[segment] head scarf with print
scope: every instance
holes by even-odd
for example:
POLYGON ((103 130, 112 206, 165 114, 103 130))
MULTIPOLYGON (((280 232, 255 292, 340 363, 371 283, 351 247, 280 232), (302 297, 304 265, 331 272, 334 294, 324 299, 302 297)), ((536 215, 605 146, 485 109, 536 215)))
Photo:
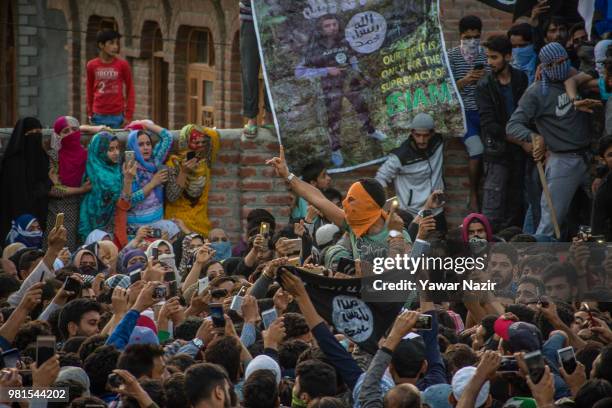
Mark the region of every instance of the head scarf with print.
POLYGON ((202 234, 207 235, 211 227, 208 217, 208 194, 210 186, 211 169, 220 147, 220 137, 218 132, 214 129, 202 127, 194 124, 188 124, 181 129, 178 143, 179 153, 171 156, 167 162, 168 168, 179 169, 185 163, 190 152, 194 152, 199 161, 193 172, 187 176, 187 183, 179 198, 166 204, 165 219, 182 219, 189 230, 202 234))
POLYGON ((24 214, 13 220, 11 229, 6 238, 6 244, 22 243, 27 247, 42 248, 43 238, 43 234, 41 230, 33 231, 28 231, 34 222, 39 222, 32 214, 24 214))
POLYGON ((59 178, 62 184, 69 187, 80 187, 85 172, 87 157, 87 152, 81 144, 80 139, 81 139, 80 124, 76 118, 69 116, 60 116, 54 123, 53 128, 54 132, 52 140, 52 146, 58 153, 58 172, 59 178), (62 137, 61 132, 68 127, 78 129, 62 137))
MULTIPOLYGON (((145 135, 152 141, 151 136, 143 130, 131 130, 128 136, 127 146, 127 150, 131 150, 134 151, 135 160, 138 162, 137 176, 134 182, 136 188, 133 190, 138 190, 148 183, 153 178, 154 174, 158 171, 158 167, 153 159, 145 160, 140 151, 140 148, 138 142, 139 135, 145 135)), ((160 203, 164 203, 163 185, 157 185, 153 191, 160 203)))
POLYGON ((49 171, 49 163, 48 156, 42 145, 42 133, 35 130, 43 128, 41 123, 37 118, 27 117, 17 121, 2 156, 0 170, 0 237, 6 237, 14 219, 25 213, 33 214, 39 221, 41 225, 46 225, 46 220, 48 209, 48 195, 51 185, 48 175, 49 171))
POLYGON ((104 229, 111 223, 117 201, 119 199, 122 187, 122 177, 120 165, 111 161, 107 155, 111 142, 116 141, 117 137, 107 132, 100 132, 94 136, 89 146, 86 170, 86 175, 91 182, 92 188, 90 192, 86 194, 80 208, 79 234, 83 240, 95 229, 104 229))
POLYGON ((169 254, 158 254, 157 260, 158 260, 173 271, 176 279, 180 284, 180 278, 176 264, 176 261, 173 247, 171 243, 165 240, 160 239, 153 242, 149 245, 146 251, 146 255, 149 260, 153 259, 153 251, 163 244, 169 248, 170 252, 169 254))
POLYGON ((594 52, 596 70, 600 77, 605 77, 605 63, 607 56, 608 47, 612 45, 612 40, 606 39, 608 40, 601 40, 595 45, 594 52))
POLYGON ((553 42, 542 48, 539 54, 539 57, 542 64, 542 73, 541 88, 544 95, 548 94, 549 87, 550 83, 557 82, 564 82, 570 75, 571 64, 567 52, 561 44, 553 42))

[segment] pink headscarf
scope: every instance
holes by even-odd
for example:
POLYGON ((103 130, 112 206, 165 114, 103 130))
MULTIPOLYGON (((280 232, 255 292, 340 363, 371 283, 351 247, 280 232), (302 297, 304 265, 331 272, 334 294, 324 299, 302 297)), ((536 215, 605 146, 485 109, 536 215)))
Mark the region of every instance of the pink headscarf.
POLYGON ((466 243, 470 240, 468 239, 469 233, 468 234, 470 224, 475 221, 479 222, 484 225, 487 236, 487 241, 492 243, 493 235, 492 228, 489 221, 487 217, 482 214, 476 213, 472 213, 465 217, 462 224, 462 238, 464 243, 466 243))
POLYGON ((53 126, 56 138, 61 142, 58 151, 59 177, 63 185, 71 187, 80 187, 85 169, 87 157, 87 152, 82 146, 80 142, 81 134, 80 130, 71 133, 64 137, 60 137, 60 132, 67 127, 79 127, 80 125, 76 118, 68 116, 61 116, 55 121, 53 126))

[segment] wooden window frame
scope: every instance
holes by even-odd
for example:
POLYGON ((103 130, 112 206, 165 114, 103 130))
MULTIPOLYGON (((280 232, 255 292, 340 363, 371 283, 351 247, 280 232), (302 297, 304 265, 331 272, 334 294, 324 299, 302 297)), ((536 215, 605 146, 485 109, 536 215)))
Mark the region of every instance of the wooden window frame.
POLYGON ((188 35, 187 60, 187 73, 186 77, 187 83, 186 87, 187 93, 186 97, 187 109, 187 122, 210 127, 215 127, 215 104, 214 91, 216 80, 216 73, 214 65, 215 59, 215 55, 214 44, 211 31, 205 28, 192 28, 188 35), (206 32, 208 36, 208 63, 192 62, 194 54, 193 35, 202 32, 206 32), (209 81, 212 85, 212 101, 206 101, 206 90, 205 83, 209 81))

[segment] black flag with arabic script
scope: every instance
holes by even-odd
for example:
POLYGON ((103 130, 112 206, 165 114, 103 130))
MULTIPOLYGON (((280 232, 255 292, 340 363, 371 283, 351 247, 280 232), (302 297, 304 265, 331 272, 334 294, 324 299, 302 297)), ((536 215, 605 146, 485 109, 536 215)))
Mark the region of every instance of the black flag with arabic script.
POLYGON ((514 11, 514 7, 516 3, 516 0, 479 0, 479 1, 497 9, 507 12, 511 13, 514 11))
POLYGON ((343 333, 367 352, 374 354, 378 348, 378 341, 393 323, 403 306, 405 302, 366 302, 361 299, 361 293, 362 285, 371 285, 371 281, 376 277, 370 277, 350 279, 337 279, 329 278, 303 271, 293 267, 286 267, 302 280, 315 308, 322 318, 335 327, 338 332, 343 333))

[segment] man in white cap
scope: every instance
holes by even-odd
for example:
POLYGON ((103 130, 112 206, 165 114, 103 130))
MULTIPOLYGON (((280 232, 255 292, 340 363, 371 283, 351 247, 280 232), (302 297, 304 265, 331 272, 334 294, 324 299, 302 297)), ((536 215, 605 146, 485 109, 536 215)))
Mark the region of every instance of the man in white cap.
POLYGON ((493 400, 490 394, 490 380, 495 374, 501 362, 501 357, 499 353, 495 351, 488 350, 483 353, 478 367, 468 366, 461 369, 455 373, 451 382, 452 391, 449 397, 449 403, 454 407, 464 407, 487 408, 492 406, 493 400))
POLYGON ((431 210, 431 214, 435 216, 437 230, 444 231, 446 226, 441 200, 428 200, 432 193, 437 192, 433 197, 440 197, 444 187, 443 178, 443 156, 444 144, 443 137, 436 132, 433 118, 428 113, 419 113, 414 117, 410 127, 410 135, 399 147, 391 151, 387 159, 377 172, 376 179, 386 188, 393 181, 400 208, 407 211, 412 217, 423 216, 422 210, 431 210))

